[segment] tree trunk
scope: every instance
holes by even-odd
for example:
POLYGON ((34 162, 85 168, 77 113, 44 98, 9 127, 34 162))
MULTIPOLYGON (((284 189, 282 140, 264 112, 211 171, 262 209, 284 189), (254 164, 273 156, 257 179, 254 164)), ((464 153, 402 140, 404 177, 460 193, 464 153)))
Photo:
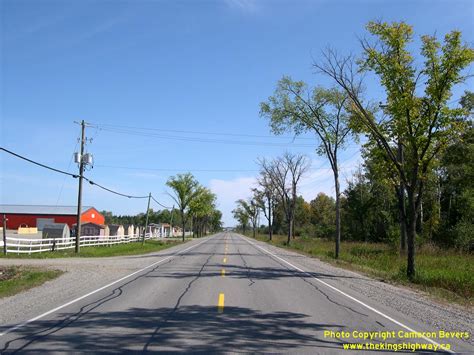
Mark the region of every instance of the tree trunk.
POLYGON ((272 239, 273 231, 273 227, 272 218, 273 220, 272 212, 273 214, 272 203, 270 199, 268 202, 269 203, 268 214, 269 217, 268 218, 269 238, 270 242, 272 239))
POLYGON ((340 250, 341 232, 340 210, 340 188, 338 176, 338 170, 334 171, 335 186, 336 198, 336 219, 335 221, 336 225, 335 246, 335 258, 338 259, 340 250))
POLYGON ((295 239, 295 217, 293 217, 292 222, 292 238, 295 239))
POLYGON ((184 211, 181 211, 182 223, 182 240, 184 243, 185 239, 185 224, 184 211))
MULTIPOLYGON (((405 201, 405 185, 400 176, 400 181, 398 195, 399 218, 400 232, 400 254, 404 254, 406 250, 407 236, 406 212, 405 201)), ((397 159, 402 166, 404 163, 403 146, 399 138, 397 146, 397 159)))
MULTIPOLYGON (((287 244, 289 247, 292 234, 292 223, 293 217, 290 209, 287 219, 288 227, 287 240, 287 244)), ((287 207, 291 209, 291 206, 289 206, 287 207)))
POLYGON ((415 250, 416 228, 417 217, 416 198, 415 194, 410 187, 410 189, 407 189, 408 195, 408 212, 407 245, 407 276, 409 280, 413 279, 415 275, 415 250))
POLYGON ((405 218, 406 214, 405 197, 405 187, 402 181, 397 192, 398 198, 399 219, 400 233, 400 254, 405 254, 406 250, 407 238, 407 226, 405 218))
POLYGON ((291 235, 292 233, 291 222, 289 222, 287 237, 287 243, 288 247, 290 245, 291 235))
POLYGON ((422 235, 423 233, 423 201, 420 202, 420 204, 417 219, 416 227, 416 231, 418 235, 422 235))

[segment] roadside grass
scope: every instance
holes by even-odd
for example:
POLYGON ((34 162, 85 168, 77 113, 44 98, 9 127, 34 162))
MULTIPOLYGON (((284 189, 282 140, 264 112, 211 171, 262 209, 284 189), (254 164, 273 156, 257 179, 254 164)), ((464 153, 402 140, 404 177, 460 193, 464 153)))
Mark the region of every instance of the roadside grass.
POLYGON ((322 260, 341 267, 362 272, 382 280, 414 287, 425 291, 434 296, 443 300, 452 301, 468 307, 474 305, 474 255, 464 254, 451 250, 443 250, 431 246, 423 247, 417 250, 416 261, 416 278, 410 282, 406 276, 406 257, 399 255, 398 251, 385 244, 377 243, 349 242, 341 242, 340 259, 334 260, 334 241, 314 238, 298 237, 291 240, 290 246, 286 246, 286 236, 274 236, 271 243, 266 235, 258 235, 256 239, 281 247, 290 249, 307 255, 316 257, 322 260))
POLYGON ((23 254, 9 253, 5 255, 1 254, 0 258, 11 258, 34 259, 64 258, 73 257, 106 257, 132 255, 144 254, 158 251, 183 243, 180 241, 167 241, 147 240, 143 246, 141 242, 133 242, 125 244, 121 244, 108 246, 94 246, 82 247, 79 254, 74 253, 74 249, 60 250, 52 252, 47 252, 27 254, 23 254))
POLYGON ((31 288, 38 286, 49 280, 53 279, 62 274, 62 271, 56 270, 47 270, 38 268, 21 266, 0 266, 0 298, 10 296, 31 288))

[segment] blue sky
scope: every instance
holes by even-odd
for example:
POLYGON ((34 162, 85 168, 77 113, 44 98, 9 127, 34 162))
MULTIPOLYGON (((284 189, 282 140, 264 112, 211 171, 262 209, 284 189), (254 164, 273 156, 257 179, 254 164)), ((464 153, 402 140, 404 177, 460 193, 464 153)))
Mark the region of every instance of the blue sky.
MULTIPOLYGON (((307 200, 313 199, 320 190, 333 195, 331 173, 325 159, 315 155, 311 135, 292 143, 291 138, 271 137, 267 122, 259 116, 259 104, 272 94, 278 79, 285 75, 314 84, 328 85, 328 79, 314 74, 311 61, 319 58, 321 49, 329 45, 344 53, 361 53, 357 38, 365 35, 364 25, 370 20, 405 21, 414 26, 416 36, 435 33, 440 36, 453 29, 462 30, 465 41, 474 43, 474 1, 440 1, 263 1, 241 0, 204 1, 89 1, 1 0, 1 73, 0 146, 61 169, 78 171, 71 158, 78 145, 79 126, 72 122, 84 119, 103 128, 89 127, 86 135, 94 140, 86 147, 95 157, 95 167, 85 173, 93 180, 124 193, 142 195, 152 192, 164 205, 172 205, 165 183, 169 175, 190 171, 205 185, 215 192, 227 226, 234 223, 230 213, 236 199, 246 197, 257 173, 256 158, 276 156, 286 151, 306 153, 311 159, 313 168, 302 183, 300 191, 307 200), (132 131, 140 134, 118 133, 116 126, 144 127, 132 131), (105 129, 115 126, 115 132, 105 129)), ((0 158, 0 204, 48 204, 72 205, 76 203, 77 181, 39 168, 1 153, 0 158)), ((145 201, 125 199, 86 185, 83 203, 120 214, 135 214, 146 210, 145 201)), ((341 156, 345 179, 349 178, 359 161, 358 147, 353 142, 341 156)), ((369 82, 367 97, 384 98, 377 84, 369 82)), ((471 80, 455 90, 455 98, 474 84, 471 80)))

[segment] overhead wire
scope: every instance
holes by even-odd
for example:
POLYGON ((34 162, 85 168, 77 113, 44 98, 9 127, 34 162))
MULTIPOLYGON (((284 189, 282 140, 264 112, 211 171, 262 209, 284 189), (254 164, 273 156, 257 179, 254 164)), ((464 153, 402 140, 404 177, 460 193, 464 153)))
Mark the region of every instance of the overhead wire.
MULTIPOLYGON (((74 174, 58 169, 52 167, 38 162, 28 158, 2 147, 0 147, 0 151, 1 150, 16 157, 36 165, 56 172, 76 178, 81 177, 77 174, 74 174)), ((83 179, 87 181, 92 185, 94 185, 104 190, 120 196, 137 199, 148 198, 148 196, 137 196, 125 194, 108 188, 102 185, 95 182, 87 177, 83 176, 83 179)))
POLYGON ((189 142, 210 143, 255 146, 286 147, 290 145, 293 147, 309 147, 313 148, 314 144, 295 143, 296 140, 307 140, 314 141, 315 138, 292 136, 269 136, 245 134, 209 132, 197 131, 175 130, 156 128, 150 128, 119 125, 93 123, 89 125, 102 131, 122 134, 126 134, 154 138, 189 142), (217 139, 215 138, 166 135, 162 134, 163 132, 174 133, 192 134, 237 137, 275 139, 289 139, 291 142, 272 142, 240 140, 217 139))
MULTIPOLYGON (((58 206, 61 198, 64 187, 66 180, 66 176, 64 176, 63 180, 58 196, 56 203, 56 206, 58 206)), ((75 152, 78 145, 78 141, 77 140, 73 151, 71 155, 67 169, 68 170, 69 170, 73 160, 74 151, 75 152)))
POLYGON ((68 175, 74 178, 78 178, 79 176, 80 175, 70 173, 62 170, 51 167, 41 163, 37 162, 18 154, 11 151, 5 148, 1 147, 0 146, 0 150, 4 151, 9 154, 26 161, 44 168, 60 173, 66 175, 68 175))
POLYGON ((168 132, 173 133, 195 134, 206 135, 229 136, 237 137, 258 138, 280 139, 303 140, 314 140, 314 138, 304 137, 297 137, 274 135, 265 135, 243 134, 238 133, 218 132, 190 131, 186 130, 177 130, 157 128, 129 126, 123 125, 116 125, 100 123, 92 123, 91 125, 100 129, 107 128, 115 128, 130 129, 152 131, 168 132))
POLYGON ((155 199, 153 195, 151 195, 151 199, 156 203, 162 207, 165 207, 163 208, 171 210, 173 208, 169 207, 168 207, 162 204, 158 201, 155 199))
POLYGON ((232 145, 257 146, 280 147, 286 147, 290 145, 294 147, 315 147, 311 144, 279 143, 267 142, 245 141, 228 140, 220 139, 203 138, 189 137, 175 136, 165 135, 155 133, 135 131, 131 130, 117 129, 101 128, 102 131, 106 131, 116 133, 133 135, 145 137, 155 138, 188 142, 207 143, 229 144, 232 145))

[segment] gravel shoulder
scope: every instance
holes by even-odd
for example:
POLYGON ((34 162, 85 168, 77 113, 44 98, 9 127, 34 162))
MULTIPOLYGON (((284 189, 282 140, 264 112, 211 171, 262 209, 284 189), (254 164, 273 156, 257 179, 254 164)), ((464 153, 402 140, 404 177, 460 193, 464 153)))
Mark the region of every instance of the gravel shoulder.
POLYGON ((62 275, 39 286, 9 297, 0 298, 0 326, 11 325, 23 322, 79 297, 155 262, 162 258, 201 242, 204 238, 184 243, 160 251, 148 254, 99 258, 69 258, 47 259, 0 259, 0 265, 5 266, 20 265, 40 267, 47 269, 65 271, 62 275))
POLYGON ((392 314, 399 314, 401 318, 411 319, 432 329, 465 332, 469 332, 471 336, 466 342, 474 347, 474 314, 473 309, 457 305, 437 302, 424 292, 386 283, 352 271, 333 266, 318 259, 305 256, 289 250, 280 248, 266 243, 247 238, 252 242, 282 258, 300 267, 305 271, 319 275, 318 278, 333 285, 342 290, 346 290, 352 295, 380 309, 380 305, 384 308, 390 310, 392 314))

